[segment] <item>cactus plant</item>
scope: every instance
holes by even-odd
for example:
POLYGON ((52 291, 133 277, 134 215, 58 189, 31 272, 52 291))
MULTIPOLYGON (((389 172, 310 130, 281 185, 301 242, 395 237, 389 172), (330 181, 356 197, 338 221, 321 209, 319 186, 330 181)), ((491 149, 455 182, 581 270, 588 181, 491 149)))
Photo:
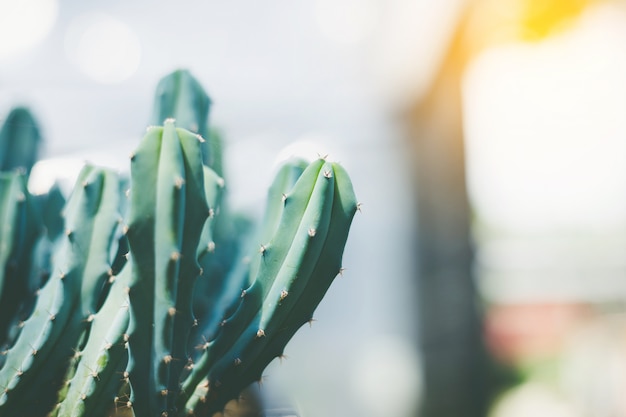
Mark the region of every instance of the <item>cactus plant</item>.
POLYGON ((41 140, 38 126, 32 114, 27 108, 21 107, 15 107, 8 115, 0 131, 0 171, 22 170, 29 174, 38 157, 41 140))
MULTIPOLYGON (((205 139, 199 134, 177 126, 173 119, 166 119, 162 126, 150 127, 131 158, 128 202, 120 191, 121 179, 109 170, 89 165, 84 168, 64 209, 65 233, 60 236, 51 263, 52 275, 40 290, 32 314, 19 328, 0 366, 0 416, 104 417, 118 413, 140 417, 211 416, 252 382, 259 379, 264 368, 280 354, 297 329, 312 318, 313 312, 340 270, 342 253, 357 205, 350 179, 342 167, 322 159, 313 162, 289 161, 280 169, 269 192, 265 218, 254 240, 258 241, 250 262, 245 264, 232 259, 222 264, 233 270, 213 275, 211 258, 219 255, 218 223, 233 219, 219 209, 224 200, 223 179, 207 165, 205 139), (198 303, 203 303, 202 316, 194 317, 198 303), (196 346, 199 334, 205 336, 199 350, 196 346)), ((0 180, 0 215, 12 219, 24 213, 30 199, 24 187, 23 174, 14 173, 5 184, 0 180)), ((16 249, 42 235, 40 223, 29 223, 28 227, 0 229, 2 244, 0 259, 15 257, 16 249)), ((236 250, 221 254, 239 258, 250 244, 239 240, 236 250)), ((201 99, 200 115, 208 101, 201 99)), ((28 260, 20 261, 28 269, 28 260)))

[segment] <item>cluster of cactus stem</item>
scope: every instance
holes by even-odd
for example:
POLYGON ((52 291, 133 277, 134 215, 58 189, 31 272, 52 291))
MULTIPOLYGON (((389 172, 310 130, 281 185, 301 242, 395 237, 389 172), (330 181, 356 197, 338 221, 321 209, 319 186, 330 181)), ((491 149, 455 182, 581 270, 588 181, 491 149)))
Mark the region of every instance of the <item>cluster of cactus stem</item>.
POLYGON ((296 159, 283 164, 269 190, 264 220, 254 233, 245 220, 230 211, 225 201, 220 138, 207 125, 210 100, 201 86, 187 71, 177 71, 162 79, 157 88, 153 123, 130 158, 130 178, 93 164, 84 166, 67 201, 55 186, 44 196, 31 196, 27 187, 29 173, 36 160, 40 141, 35 121, 25 108, 11 112, 0 132, 0 337, 0 416, 103 417, 117 413, 139 417, 211 416, 252 382, 259 380, 265 367, 282 352, 294 333, 311 319, 314 311, 341 268, 342 253, 357 204, 349 177, 340 165, 321 159, 308 163, 296 159))

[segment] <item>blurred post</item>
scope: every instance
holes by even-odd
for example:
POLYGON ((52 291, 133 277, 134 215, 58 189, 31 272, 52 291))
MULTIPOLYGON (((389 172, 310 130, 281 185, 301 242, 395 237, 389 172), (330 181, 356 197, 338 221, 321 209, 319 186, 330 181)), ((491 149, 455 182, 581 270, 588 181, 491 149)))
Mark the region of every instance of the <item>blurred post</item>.
POLYGON ((487 415, 493 382, 488 380, 492 362, 484 345, 481 309, 472 271, 473 257, 471 234, 470 209, 466 187, 462 103, 462 81, 464 71, 471 59, 490 46, 515 40, 537 41, 547 36, 563 22, 576 16, 594 0, 467 0, 447 50, 429 89, 408 112, 408 123, 414 160, 418 211, 418 276, 419 334, 424 373, 424 390, 420 413, 424 417, 478 417, 487 415))
POLYGON ((419 340, 423 364, 424 382, 420 417, 481 417, 486 415, 488 405, 486 383, 486 356, 482 341, 482 328, 475 286, 471 271, 473 256, 470 241, 470 213, 465 181, 465 168, 462 120, 461 79, 466 59, 463 49, 464 24, 460 23, 430 89, 410 111, 408 121, 411 139, 417 189, 418 223, 418 272, 419 340))

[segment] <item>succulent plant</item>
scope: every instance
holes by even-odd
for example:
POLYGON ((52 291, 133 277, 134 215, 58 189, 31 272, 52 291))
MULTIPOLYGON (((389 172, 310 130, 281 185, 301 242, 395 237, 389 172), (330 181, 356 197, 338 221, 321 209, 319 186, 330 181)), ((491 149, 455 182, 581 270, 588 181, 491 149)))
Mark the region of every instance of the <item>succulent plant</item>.
POLYGON ((15 107, 8 115, 0 131, 0 171, 5 171, 22 170, 27 174, 29 174, 39 155, 39 151, 41 143, 41 138, 38 125, 30 111, 24 107, 15 107))
MULTIPOLYGON (((220 209, 224 202, 224 181, 207 163, 207 145, 201 134, 179 127, 170 117, 160 126, 150 127, 131 158, 129 189, 125 195, 119 191, 124 181, 110 170, 89 165, 83 169, 63 211, 65 232, 58 237, 49 266, 50 278, 41 286, 29 318, 12 327, 13 331, 0 370, 0 416, 98 417, 119 414, 141 417, 210 416, 261 376, 263 369, 279 355, 295 332, 308 321, 337 274, 341 272, 341 258, 357 204, 350 179, 342 166, 322 159, 313 162, 289 161, 280 169, 269 192, 266 213, 258 233, 243 233, 249 240, 218 234, 218 230, 236 231, 233 213, 220 209), (230 250, 219 253, 221 244, 232 244, 230 250), (245 252, 250 252, 248 263, 239 262, 245 252), (226 229, 217 227, 224 220, 226 229)), ((0 178, 0 214, 8 220, 1 229, 0 261, 6 268, 0 278, 4 296, 23 299, 29 291, 12 289, 6 284, 17 280, 27 288, 34 263, 31 248, 45 238, 41 210, 25 187, 24 174, 14 173, 0 178), (19 265, 18 277, 9 278, 10 265, 19 265)), ((165 93, 171 81, 160 83, 156 109, 172 103, 187 103, 185 109, 199 117, 194 124, 207 133, 208 97, 187 72, 178 72, 173 92, 165 93), (201 100, 183 100, 179 95, 200 94, 201 100)), ((166 110, 154 112, 160 116, 177 115, 166 110)), ((12 323, 15 312, 0 317, 12 323)))

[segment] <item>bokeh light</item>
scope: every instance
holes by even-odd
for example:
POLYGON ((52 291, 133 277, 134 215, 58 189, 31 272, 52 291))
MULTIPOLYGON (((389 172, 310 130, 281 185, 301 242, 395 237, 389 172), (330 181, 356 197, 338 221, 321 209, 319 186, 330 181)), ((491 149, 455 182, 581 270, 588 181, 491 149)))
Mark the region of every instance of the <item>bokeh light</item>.
POLYGON ((53 27, 57 18, 59 5, 57 0, 22 0, 18 1, 6 0, 0 0, 0 60, 12 57, 40 43, 47 35, 53 27))
POLYGON ((90 78, 98 82, 106 84, 114 84, 119 83, 131 77, 138 69, 141 59, 141 44, 137 36, 130 26, 114 17, 99 13, 91 13, 85 15, 81 15, 71 22, 66 34, 65 45, 67 55, 71 62, 82 72, 90 78))

